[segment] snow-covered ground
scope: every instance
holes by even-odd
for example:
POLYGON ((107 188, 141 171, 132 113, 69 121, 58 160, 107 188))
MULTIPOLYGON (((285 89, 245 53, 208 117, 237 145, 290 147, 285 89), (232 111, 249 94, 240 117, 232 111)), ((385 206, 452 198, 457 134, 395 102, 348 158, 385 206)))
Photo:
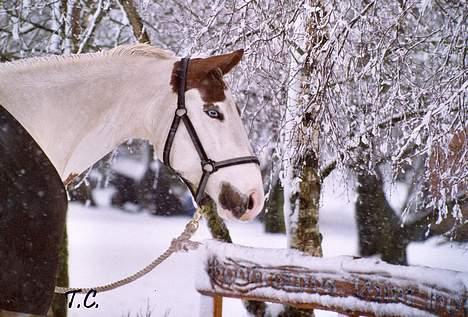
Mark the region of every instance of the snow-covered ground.
MULTIPOLYGON (((156 217, 143 214, 130 214, 109 208, 91 209, 73 203, 68 214, 68 223, 70 246, 70 269, 71 287, 89 287, 112 282, 135 272, 148 264, 166 248, 173 237, 182 231, 188 218, 178 217, 156 217)), ((174 255, 145 277, 127 286, 105 293, 101 293, 87 303, 94 301, 98 304, 98 308, 76 308, 76 304, 83 301, 83 297, 77 297, 71 312, 71 317, 103 316, 144 316, 148 309, 152 311, 151 316, 173 316, 177 317, 198 316, 200 297, 194 288, 195 272, 195 254, 191 252, 174 255)), ((321 211, 320 227, 324 237, 323 244, 324 256, 357 255, 357 235, 352 212, 353 208, 352 195, 339 190, 333 192, 329 187, 322 202, 324 206, 321 211)), ((439 244, 436 238, 423 243, 412 243, 409 248, 409 264, 423 265, 462 271, 468 271, 468 249, 459 245, 439 244)), ((235 243, 251 246, 275 248, 282 248, 286 246, 286 238, 282 235, 265 234, 261 222, 246 223, 227 223, 235 243)), ((245 316, 246 314, 239 300, 224 299, 224 316, 245 316)), ((203 223, 194 239, 201 240, 211 238, 203 223)), ((337 314, 324 312, 319 316, 334 316, 337 314)))

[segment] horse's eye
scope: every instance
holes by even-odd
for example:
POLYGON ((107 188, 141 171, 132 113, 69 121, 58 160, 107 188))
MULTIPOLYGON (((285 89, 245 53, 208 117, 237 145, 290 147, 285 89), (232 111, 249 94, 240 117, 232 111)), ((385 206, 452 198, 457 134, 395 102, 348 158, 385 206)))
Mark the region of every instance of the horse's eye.
POLYGON ((216 110, 212 109, 205 111, 205 113, 210 117, 216 119, 222 119, 222 116, 220 112, 216 110))

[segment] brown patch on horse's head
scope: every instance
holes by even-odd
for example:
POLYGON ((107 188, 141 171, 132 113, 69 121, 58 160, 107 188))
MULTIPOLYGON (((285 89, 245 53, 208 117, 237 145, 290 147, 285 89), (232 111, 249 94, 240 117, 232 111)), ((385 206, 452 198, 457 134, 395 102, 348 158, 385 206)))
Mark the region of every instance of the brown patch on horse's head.
MULTIPOLYGON (((227 87, 222 77, 226 74, 235 66, 239 63, 243 55, 243 50, 238 50, 231 53, 207 58, 195 58, 190 60, 188 68, 187 79, 187 90, 194 89, 198 89, 204 102, 209 103, 224 101, 226 97, 224 91, 227 87)), ((178 84, 181 65, 180 60, 174 64, 171 79, 171 84, 173 91, 177 93, 178 89, 178 84)))
POLYGON ((247 211, 249 207, 250 201, 248 196, 242 194, 228 183, 222 182, 221 186, 221 190, 218 198, 221 206, 223 208, 230 211, 234 217, 239 218, 247 211))

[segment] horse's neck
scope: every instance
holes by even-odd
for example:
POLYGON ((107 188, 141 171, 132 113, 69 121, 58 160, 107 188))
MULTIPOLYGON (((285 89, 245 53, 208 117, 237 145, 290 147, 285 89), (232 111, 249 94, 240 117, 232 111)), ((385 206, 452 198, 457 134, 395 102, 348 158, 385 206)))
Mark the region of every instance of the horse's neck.
POLYGON ((44 67, 21 72, 13 72, 0 76, 0 101, 28 130, 49 157, 61 176, 65 179, 69 174, 81 172, 128 138, 148 138, 149 129, 157 129, 153 133, 162 133, 163 128, 154 121, 168 121, 169 112, 164 110, 174 97, 169 85, 172 66, 170 60, 159 60, 142 57, 119 56, 100 60, 69 63, 48 68, 44 67))

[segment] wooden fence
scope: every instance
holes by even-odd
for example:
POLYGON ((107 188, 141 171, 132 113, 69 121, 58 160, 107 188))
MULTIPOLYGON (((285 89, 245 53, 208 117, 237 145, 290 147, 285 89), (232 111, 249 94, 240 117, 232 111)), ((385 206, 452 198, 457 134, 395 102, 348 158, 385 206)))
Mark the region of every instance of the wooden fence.
POLYGON ((200 251, 200 260, 196 285, 198 291, 205 297, 203 301, 210 306, 202 305, 203 316, 211 315, 217 317, 222 316, 222 297, 287 304, 302 308, 330 310, 353 316, 445 316, 468 317, 468 273, 411 266, 413 267, 391 265, 376 259, 366 259, 349 257, 319 258, 308 256, 294 250, 249 248, 210 240, 205 242, 200 251))

